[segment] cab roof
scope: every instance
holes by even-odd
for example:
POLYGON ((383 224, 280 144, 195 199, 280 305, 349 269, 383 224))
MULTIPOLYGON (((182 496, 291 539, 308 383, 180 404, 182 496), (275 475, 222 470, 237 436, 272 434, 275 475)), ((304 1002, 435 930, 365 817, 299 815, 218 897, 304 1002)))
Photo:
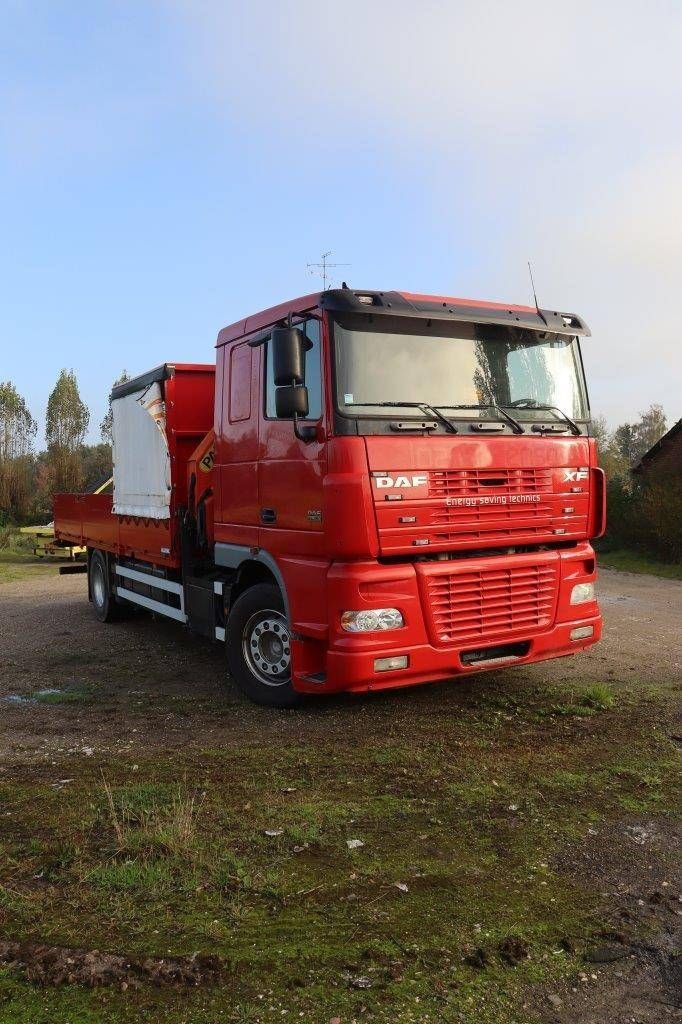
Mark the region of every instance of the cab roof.
POLYGON ((533 306, 508 304, 481 300, 393 291, 376 291, 368 289, 352 289, 346 287, 313 293, 269 308, 222 329, 218 335, 217 346, 269 327, 284 319, 290 314, 301 314, 317 308, 333 312, 346 313, 354 312, 371 313, 375 316, 405 316, 421 319, 470 322, 512 326, 544 332, 589 336, 590 331, 583 319, 574 313, 537 309, 533 306))

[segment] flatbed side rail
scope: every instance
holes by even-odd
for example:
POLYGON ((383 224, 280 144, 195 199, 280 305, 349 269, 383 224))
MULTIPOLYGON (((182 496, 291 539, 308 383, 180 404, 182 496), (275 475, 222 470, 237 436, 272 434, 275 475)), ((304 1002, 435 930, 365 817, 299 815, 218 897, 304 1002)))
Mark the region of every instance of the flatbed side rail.
POLYGON ((63 493, 55 495, 54 504, 54 531, 56 541, 85 546, 112 550, 117 542, 117 519, 112 514, 112 494, 79 494, 63 493))

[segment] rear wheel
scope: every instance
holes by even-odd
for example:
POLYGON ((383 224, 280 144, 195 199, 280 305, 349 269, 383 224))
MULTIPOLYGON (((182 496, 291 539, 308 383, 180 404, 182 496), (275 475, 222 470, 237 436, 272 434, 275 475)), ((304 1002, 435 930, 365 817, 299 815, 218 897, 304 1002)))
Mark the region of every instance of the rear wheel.
POLYGON ((88 572, 89 588, 89 594, 97 619, 102 622, 108 622, 114 619, 118 610, 111 590, 109 573, 106 558, 100 550, 94 550, 90 557, 88 572))
POLYGON ((240 690, 256 703, 278 707, 294 707, 300 702, 300 697, 293 688, 291 677, 291 630, 284 611, 284 603, 279 589, 275 584, 261 583, 251 587, 238 597, 229 613, 227 639, 227 656, 231 675, 240 690))

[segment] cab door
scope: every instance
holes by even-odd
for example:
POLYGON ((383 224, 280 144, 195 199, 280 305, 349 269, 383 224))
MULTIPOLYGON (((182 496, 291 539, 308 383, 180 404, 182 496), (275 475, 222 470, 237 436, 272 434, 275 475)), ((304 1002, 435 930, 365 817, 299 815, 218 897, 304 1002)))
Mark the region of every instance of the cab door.
POLYGON ((311 345, 306 354, 305 381, 309 394, 309 414, 301 426, 318 427, 315 439, 307 443, 295 437, 292 419, 277 419, 275 412, 275 390, 269 339, 261 347, 262 399, 260 413, 258 470, 258 486, 260 523, 259 546, 273 554, 302 555, 317 555, 323 551, 322 484, 326 461, 326 446, 323 436, 322 338, 320 320, 310 317, 305 323, 297 324, 304 331, 311 345))
POLYGON ((258 475, 257 470, 261 355, 259 349, 253 348, 243 339, 223 347, 218 367, 222 375, 222 402, 220 423, 216 422, 216 460, 214 468, 214 479, 217 489, 214 532, 216 541, 249 546, 257 546, 260 521, 258 495, 258 475))

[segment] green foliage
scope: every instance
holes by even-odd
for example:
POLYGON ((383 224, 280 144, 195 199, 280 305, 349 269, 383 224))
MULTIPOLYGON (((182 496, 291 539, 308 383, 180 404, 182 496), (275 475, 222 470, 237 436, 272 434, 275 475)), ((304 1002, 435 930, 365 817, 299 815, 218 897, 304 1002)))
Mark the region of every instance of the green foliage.
POLYGON ((607 533, 601 546, 605 551, 625 549, 647 554, 668 563, 679 564, 682 560, 682 478, 658 475, 647 479, 630 482, 618 477, 610 479, 607 486, 607 533))
POLYGON ((643 485, 639 494, 637 507, 648 542, 649 549, 658 556, 676 563, 682 562, 682 476, 665 476, 661 475, 651 475, 643 485))
POLYGON ((3 518, 17 520, 25 515, 30 502, 33 463, 32 454, 37 425, 30 412, 23 397, 19 395, 14 385, 10 381, 0 383, 0 509, 4 514, 3 518))
POLYGON ((645 453, 666 433, 667 423, 664 409, 659 404, 652 404, 647 411, 641 413, 639 420, 633 423, 622 423, 609 435, 603 419, 597 421, 598 427, 597 431, 600 453, 615 464, 620 466, 620 472, 626 472, 637 464, 645 453))
POLYGON ((110 445, 105 443, 82 447, 83 485, 85 491, 93 491, 112 475, 112 453, 110 445))
POLYGON ((646 412, 642 413, 638 422, 622 424, 610 435, 603 418, 598 418, 594 424, 598 444, 600 463, 607 473, 607 534, 599 546, 604 550, 627 549, 654 556, 672 563, 682 562, 682 479, 670 474, 632 477, 631 470, 666 431, 666 418, 661 406, 653 404, 646 412))
POLYGON ((615 698, 611 687, 604 683, 596 683, 585 689, 580 698, 580 703, 585 706, 599 710, 606 710, 613 707, 615 698))
POLYGON ((586 688, 579 694, 571 694, 568 702, 553 705, 550 710, 550 715, 569 716, 588 717, 613 708, 615 701, 615 697, 610 685, 603 683, 595 683, 586 688))
MULTIPOLYGON (((100 431, 103 443, 111 447, 113 443, 113 437, 112 433, 113 423, 113 416, 111 404, 111 400, 109 400, 109 405, 108 410, 100 424, 100 431)), ((130 379, 130 378, 125 368, 120 375, 113 383, 112 388, 120 384, 124 383, 130 379)))
POLYGON ((83 472, 81 448, 84 442, 89 423, 90 413, 80 397, 76 376, 73 370, 69 371, 63 369, 48 400, 46 418, 46 436, 49 465, 52 477, 52 493, 78 490, 82 485, 83 472))

